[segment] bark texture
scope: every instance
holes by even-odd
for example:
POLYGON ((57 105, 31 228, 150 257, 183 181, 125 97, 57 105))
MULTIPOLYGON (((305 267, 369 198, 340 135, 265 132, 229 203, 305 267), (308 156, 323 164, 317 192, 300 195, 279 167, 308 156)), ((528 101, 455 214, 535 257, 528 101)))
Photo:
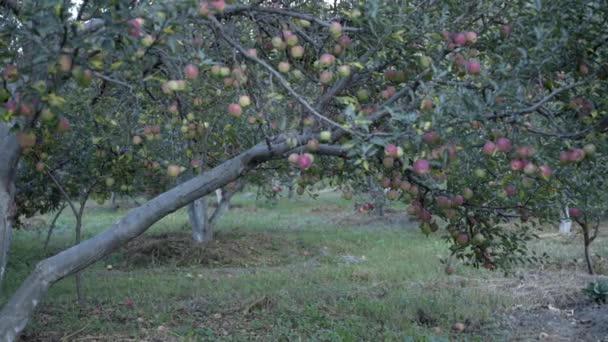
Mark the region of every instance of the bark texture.
POLYGON ((13 218, 15 210, 14 202, 15 186, 14 188, 15 173, 20 153, 19 146, 15 135, 10 132, 11 125, 8 123, 0 123, 0 285, 2 284, 7 267, 10 249, 13 225, 13 218))

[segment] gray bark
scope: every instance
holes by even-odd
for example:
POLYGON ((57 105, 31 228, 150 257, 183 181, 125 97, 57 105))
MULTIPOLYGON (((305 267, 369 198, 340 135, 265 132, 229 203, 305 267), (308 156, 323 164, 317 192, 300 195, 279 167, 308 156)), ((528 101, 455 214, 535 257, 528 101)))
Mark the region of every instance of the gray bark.
POLYGON ((192 237, 195 242, 201 243, 213 240, 213 230, 210 224, 207 213, 208 209, 208 204, 206 198, 200 198, 189 204, 188 209, 189 223, 192 229, 192 237))
POLYGON ((20 154, 20 149, 16 139, 15 135, 10 132, 11 124, 7 123, 0 123, 0 285, 2 284, 6 270, 10 249, 11 242, 14 211, 14 200, 15 188, 14 183, 15 173, 20 154))

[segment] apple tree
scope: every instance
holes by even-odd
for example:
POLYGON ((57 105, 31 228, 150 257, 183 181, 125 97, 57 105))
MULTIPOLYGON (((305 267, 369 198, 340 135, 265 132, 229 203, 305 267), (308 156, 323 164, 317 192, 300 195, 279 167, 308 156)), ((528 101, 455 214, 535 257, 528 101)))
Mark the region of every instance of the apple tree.
MULTIPOLYGON (((0 231, 10 232, 13 206, 13 180, 18 160, 46 148, 52 158, 62 157, 47 132, 65 129, 69 112, 92 126, 73 125, 67 134, 82 135, 94 134, 109 164, 132 172, 132 184, 146 184, 146 164, 154 181, 193 173, 190 179, 153 187, 160 194, 131 211, 105 231, 39 263, 0 311, 0 335, 3 340, 15 340, 51 284, 83 269, 139 235, 164 216, 248 175, 263 179, 268 169, 279 174, 297 174, 301 190, 329 176, 356 191, 363 178, 388 186, 387 197, 407 203, 409 215, 419 220, 422 232, 447 231, 453 254, 478 267, 507 268, 531 258, 524 243, 533 236, 533 225, 546 218, 560 189, 554 174, 563 145, 595 134, 598 146, 604 145, 608 117, 605 113, 606 69, 606 9, 599 0, 576 4, 563 0, 548 3, 523 1, 447 2, 340 1, 330 4, 308 1, 259 1, 249 4, 226 4, 223 0, 195 3, 191 1, 85 1, 77 6, 65 1, 0 1, 3 77, 4 110, 0 142, 10 147, 0 153, 3 187, 0 193, 0 231), (50 110, 56 115, 46 123, 41 118, 50 110), (24 58, 34 47, 36 58, 24 58), (74 96, 77 83, 83 91, 74 96)), ((8 254, 9 241, 0 235, 1 256, 8 254)))

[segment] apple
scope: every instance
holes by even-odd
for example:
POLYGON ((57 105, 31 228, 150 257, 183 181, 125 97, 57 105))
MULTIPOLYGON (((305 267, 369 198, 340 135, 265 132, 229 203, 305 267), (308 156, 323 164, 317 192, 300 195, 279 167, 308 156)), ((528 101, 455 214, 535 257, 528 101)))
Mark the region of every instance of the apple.
POLYGON ((287 62, 283 61, 278 64, 278 70, 282 73, 288 73, 290 69, 290 64, 287 62))
POLYGON ((215 65, 213 65, 210 70, 211 71, 211 75, 215 77, 220 77, 221 75, 221 66, 217 64, 215 65))
POLYGON ((520 146, 522 147, 518 147, 516 153, 520 158, 528 158, 532 156, 535 152, 533 148, 528 146, 520 146))
POLYGON ((470 188, 467 188, 463 189, 462 196, 465 198, 463 199, 469 200, 473 197, 474 193, 473 192, 470 188))
POLYGON ((3 68, 3 77, 10 82, 13 82, 19 79, 20 76, 19 73, 18 67, 15 65, 8 65, 3 68))
POLYGON ((220 76, 222 77, 226 77, 230 76, 231 72, 230 68, 223 66, 224 67, 220 67, 220 76))
POLYGON ((60 133, 64 133, 70 130, 70 123, 68 119, 62 116, 60 116, 58 121, 57 130, 60 133))
POLYGON ((474 235, 472 241, 475 245, 480 245, 484 243, 485 242, 485 238, 483 234, 479 233, 478 233, 474 235))
POLYGON ((359 101, 365 101, 369 99, 370 94, 368 90, 366 89, 360 89, 356 91, 356 96, 359 101))
POLYGON ((35 146, 36 142, 36 135, 34 132, 30 131, 31 132, 19 132, 17 135, 17 140, 19 144, 22 149, 27 149, 32 147, 35 146))
POLYGON ((298 163, 299 155, 300 154, 295 153, 291 153, 288 158, 289 163, 296 165, 298 163))
POLYGON ((479 178, 486 178, 484 177, 488 174, 487 173, 485 169, 477 168, 474 172, 475 176, 479 178))
POLYGON ((298 159, 297 164, 300 169, 305 170, 309 168, 312 164, 313 160, 314 159, 312 155, 308 153, 304 153, 304 154, 299 155, 298 159))
POLYGON ((331 66, 335 61, 335 56, 331 54, 327 53, 323 53, 319 59, 319 66, 323 67, 323 68, 331 66))
POLYGON ((427 159, 418 159, 413 162, 413 163, 412 167, 414 172, 419 175, 425 174, 429 172, 431 168, 430 163, 427 159))
POLYGON ((169 164, 167 168, 167 172, 168 176, 172 177, 176 177, 180 175, 181 169, 179 166, 173 164, 169 164))
POLYGON ((319 80, 321 84, 328 84, 332 82, 333 78, 333 73, 330 71, 322 71, 319 76, 319 80))
POLYGON ((228 105, 228 110, 231 115, 236 117, 240 117, 242 113, 242 109, 240 105, 237 103, 232 103, 228 105))
POLYGON ((593 144, 586 144, 583 148, 583 150, 587 156, 593 156, 596 152, 596 146, 593 144))
POLYGON ((546 164, 539 166, 539 170, 542 178, 547 179, 553 174, 552 170, 550 166, 546 164))
POLYGON ((538 168, 531 162, 530 162, 526 164, 523 169, 524 173, 528 175, 532 175, 532 174, 536 173, 538 168))
POLYGON ((453 197, 451 201, 452 207, 456 207, 460 206, 464 204, 465 198, 461 195, 457 195, 453 197))
POLYGON ((346 77, 350 76, 351 72, 351 69, 349 65, 340 65, 337 70, 339 75, 342 77, 346 77))
POLYGON ((512 25, 508 24, 505 24, 501 26, 500 31, 501 35, 506 38, 507 37, 511 34, 512 30, 512 25))
POLYGON ((60 71, 64 73, 69 73, 72 68, 72 57, 70 54, 62 53, 58 58, 57 64, 60 71))
POLYGON ((470 60, 472 61, 467 61, 465 64, 465 68, 468 73, 473 74, 478 74, 481 70, 481 66, 479 62, 474 60, 470 60))
POLYGON ((111 187, 115 184, 115 179, 111 177, 107 177, 105 180, 105 185, 110 188, 111 187))
POLYGON ((320 133, 319 137, 321 141, 326 142, 330 141, 332 136, 331 131, 326 130, 321 132, 320 133))
POLYGON ((138 136, 140 135, 135 135, 134 137, 133 135, 132 141, 134 145, 138 145, 142 143, 143 141, 142 137, 138 136))
POLYGON ((396 92, 396 88, 392 86, 390 86, 381 92, 381 94, 382 98, 387 99, 388 99, 393 96, 396 92))
POLYGON ((427 112, 433 109, 434 105, 433 101, 429 99, 423 99, 421 102, 420 109, 425 112, 427 112))
POLYGON ((276 49, 284 49, 286 45, 281 37, 273 37, 271 40, 272 46, 276 49))
POLYGON ((435 196, 435 201, 438 208, 443 209, 448 209, 452 206, 452 202, 448 197, 441 195, 436 197, 435 196))
POLYGON ((216 1, 212 1, 211 4, 218 12, 223 12, 225 8, 225 1, 223 0, 218 0, 216 1))
POLYGON ((515 160, 511 160, 510 165, 511 170, 516 171, 522 171, 525 165, 524 161, 520 159, 513 159, 515 160))
POLYGON ((329 27, 329 30, 333 37, 336 38, 340 37, 342 33, 342 25, 338 22, 334 21, 333 23, 332 21, 329 27))
POLYGON ((571 208, 569 208, 568 211, 569 217, 575 218, 579 217, 581 213, 579 208, 573 207, 571 208))
POLYGON ((508 185, 504 190, 506 195, 509 196, 515 196, 517 194, 517 190, 515 186, 512 185, 508 185))
POLYGON ((290 51, 291 55, 294 59, 298 59, 303 57, 305 51, 304 47, 300 45, 296 45, 296 46, 291 47, 290 51))
POLYGON ((469 44, 473 44, 477 42, 478 36, 477 38, 477 33, 473 31, 469 31, 465 33, 465 34, 467 41, 469 44))
POLYGON ((440 138, 438 134, 434 131, 427 131, 423 134, 422 138, 423 142, 428 145, 432 146, 436 145, 440 142, 440 138))
POLYGON ((316 139, 310 139, 307 143, 307 148, 312 151, 315 151, 319 149, 319 141, 316 139))
POLYGON ((239 97, 238 104, 242 107, 246 107, 250 105, 251 103, 250 97, 246 95, 243 95, 239 97))
POLYGON ((504 152, 508 152, 511 148, 512 144, 510 139, 503 137, 501 137, 496 140, 496 149, 499 151, 504 152))
POLYGON ((495 143, 491 141, 488 141, 484 144, 483 149, 483 153, 487 155, 493 155, 497 148, 495 143))
POLYGON ((577 148, 569 152, 569 160, 572 162, 578 162, 582 161, 585 157, 586 154, 584 150, 579 148, 577 148))
POLYGON ((136 37, 140 35, 141 33, 141 27, 144 23, 144 19, 140 18, 133 18, 129 20, 126 22, 130 25, 129 34, 136 37))
POLYGON ((454 44, 462 46, 466 44, 467 42, 467 37, 465 33, 461 32, 454 34, 452 40, 454 44))
POLYGON ((465 245, 468 243, 469 239, 468 234, 464 233, 459 233, 456 238, 456 243, 460 245, 465 245))
POLYGON ((346 47, 351 44, 352 40, 349 36, 343 35, 338 38, 338 44, 343 47, 346 47))
POLYGON ((287 46, 292 47, 298 44, 298 36, 294 34, 290 31, 284 31, 283 33, 287 46))
POLYGON ((40 161, 36 163, 35 168, 38 172, 43 172, 45 168, 45 163, 41 161, 40 161))
POLYGON ((193 64, 187 64, 184 68, 184 74, 186 79, 191 80, 196 79, 198 75, 199 71, 197 66, 193 64))
POLYGON ((384 152, 386 156, 393 157, 397 156, 397 146, 393 144, 387 144, 385 147, 384 152))
POLYGON ((149 47, 153 45, 155 41, 155 38, 151 35, 150 34, 146 34, 141 40, 141 44, 145 47, 149 47))
POLYGON ((211 11, 210 11, 208 2, 204 1, 202 2, 200 2, 198 6, 198 13, 203 16, 207 16, 211 11))

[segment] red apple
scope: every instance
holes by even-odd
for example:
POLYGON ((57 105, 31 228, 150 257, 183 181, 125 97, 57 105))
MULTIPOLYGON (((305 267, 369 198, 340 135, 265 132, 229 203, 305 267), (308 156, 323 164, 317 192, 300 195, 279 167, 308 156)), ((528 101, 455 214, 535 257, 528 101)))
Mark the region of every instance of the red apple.
POLYGON ((454 44, 462 46, 466 44, 467 42, 467 37, 465 33, 461 32, 454 34, 453 39, 452 39, 454 44))
POLYGON ((496 147, 498 151, 504 152, 508 152, 511 148, 511 140, 507 138, 503 137, 496 139, 496 147))
POLYGON ((193 64, 189 64, 184 67, 184 74, 186 79, 191 80, 196 79, 198 75, 199 71, 197 66, 193 64))
POLYGON ((493 155, 497 148, 495 143, 491 141, 486 141, 486 142, 483 147, 483 153, 487 155, 493 155))
POLYGON ((304 47, 300 45, 295 45, 297 46, 293 46, 290 50, 291 55, 294 59, 298 59, 303 57, 305 51, 304 47))
POLYGON ((241 106, 237 103, 232 103, 228 106, 228 110, 231 115, 236 117, 240 117, 242 113, 242 110, 241 106))
POLYGON ((414 172, 419 175, 425 174, 429 172, 430 172, 431 166, 430 168, 430 163, 428 160, 424 159, 418 159, 416 160, 415 160, 412 167, 414 172))
POLYGON ((570 217, 575 218, 579 217, 581 213, 579 208, 574 207, 573 208, 569 208, 568 211, 570 217))
POLYGON ((474 60, 470 60, 472 61, 467 61, 465 64, 465 68, 468 73, 473 74, 478 74, 481 70, 481 66, 479 62, 474 60))
POLYGON ((335 56, 331 54, 327 53, 323 53, 319 59, 319 65, 322 67, 328 67, 332 65, 335 61, 335 56))

